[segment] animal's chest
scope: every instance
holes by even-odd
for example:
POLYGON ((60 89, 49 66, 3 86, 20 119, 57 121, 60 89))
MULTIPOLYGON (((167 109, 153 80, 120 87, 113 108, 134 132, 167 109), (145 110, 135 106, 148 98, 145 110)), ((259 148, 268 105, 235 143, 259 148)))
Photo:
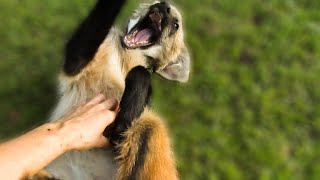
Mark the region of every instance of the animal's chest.
POLYGON ((114 161, 112 155, 111 151, 103 150, 91 150, 87 151, 75 151, 69 152, 64 154, 54 161, 48 166, 46 168, 47 171, 59 179, 66 180, 109 180, 113 179, 116 171, 116 166, 114 161))

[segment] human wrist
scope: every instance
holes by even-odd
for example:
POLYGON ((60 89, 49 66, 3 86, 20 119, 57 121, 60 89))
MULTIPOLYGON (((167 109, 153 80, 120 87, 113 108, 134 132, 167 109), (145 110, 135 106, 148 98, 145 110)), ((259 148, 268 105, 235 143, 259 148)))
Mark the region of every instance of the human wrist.
POLYGON ((48 141, 50 141, 52 145, 56 147, 56 148, 61 154, 65 152, 70 150, 70 142, 67 137, 66 134, 63 129, 63 122, 59 122, 59 121, 57 122, 51 122, 47 123, 42 126, 41 127, 41 128, 43 132, 44 130, 48 137, 48 141))

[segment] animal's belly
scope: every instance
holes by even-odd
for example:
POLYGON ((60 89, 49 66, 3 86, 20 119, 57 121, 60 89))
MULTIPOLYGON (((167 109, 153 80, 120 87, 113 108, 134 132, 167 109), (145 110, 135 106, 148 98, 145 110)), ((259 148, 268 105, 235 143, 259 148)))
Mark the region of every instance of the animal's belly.
POLYGON ((114 179, 114 177, 116 170, 116 166, 112 156, 112 152, 108 150, 90 150, 88 151, 74 151, 68 152, 64 154, 50 164, 45 168, 46 170, 57 178, 63 180, 110 180, 114 179))

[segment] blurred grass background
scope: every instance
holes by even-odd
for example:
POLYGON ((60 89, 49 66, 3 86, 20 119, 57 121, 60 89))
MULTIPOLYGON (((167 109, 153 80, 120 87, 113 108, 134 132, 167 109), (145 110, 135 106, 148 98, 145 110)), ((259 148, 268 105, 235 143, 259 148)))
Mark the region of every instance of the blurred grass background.
MULTIPOLYGON (((288 0, 244 0, 240 1, 232 0, 175 0, 176 4, 183 9, 188 43, 193 57, 193 68, 191 80, 188 84, 182 85, 166 81, 155 76, 153 103, 155 109, 167 119, 173 139, 181 179, 303 179, 320 179, 320 87, 319 83, 320 71, 320 1, 288 0)), ((23 132, 45 121, 56 100, 55 90, 56 77, 63 59, 63 45, 82 18, 86 16, 95 1, 89 0, 66 1, 62 0, 46 1, 22 0, 1 0, 0 7, 0 83, 0 139, 6 139, 23 132)), ((139 1, 129 1, 117 23, 123 25, 129 15, 137 5, 139 1)))

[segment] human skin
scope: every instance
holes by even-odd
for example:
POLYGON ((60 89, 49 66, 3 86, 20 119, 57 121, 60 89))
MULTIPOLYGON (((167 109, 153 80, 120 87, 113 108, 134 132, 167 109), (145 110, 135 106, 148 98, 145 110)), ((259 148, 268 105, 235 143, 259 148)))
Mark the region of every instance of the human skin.
POLYGON ((7 142, 0 144, 0 171, 1 179, 6 179, 10 180, 17 179, 22 179, 26 177, 32 176, 42 169, 52 161, 65 152, 72 150, 83 150, 97 148, 107 147, 109 144, 108 140, 102 134, 105 128, 114 121, 118 108, 119 108, 118 103, 115 99, 106 100, 103 95, 98 95, 87 103, 78 107, 70 114, 54 122, 44 124, 27 133, 7 142))

